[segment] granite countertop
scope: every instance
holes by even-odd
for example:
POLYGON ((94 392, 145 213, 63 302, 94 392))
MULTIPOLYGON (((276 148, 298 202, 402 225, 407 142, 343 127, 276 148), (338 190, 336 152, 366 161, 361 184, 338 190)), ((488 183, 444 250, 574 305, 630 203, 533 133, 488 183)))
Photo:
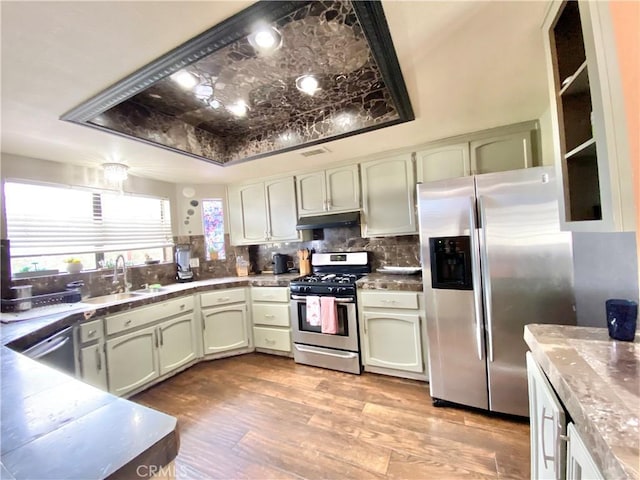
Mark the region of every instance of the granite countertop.
POLYGON ((164 286, 162 291, 103 305, 80 304, 73 310, 0 325, 0 361, 2 388, 0 393, 1 417, 0 435, 2 478, 138 478, 137 466, 166 466, 177 456, 179 443, 176 418, 170 416, 100 390, 18 353, 7 347, 24 348, 62 329, 96 317, 196 292, 251 285, 262 286, 287 286, 298 274, 233 277, 164 286))
MULTIPOLYGON (((241 277, 228 277, 167 285, 163 286, 161 291, 156 293, 149 293, 107 304, 94 305, 80 302, 71 306, 72 310, 52 314, 48 314, 46 308, 42 309, 43 316, 26 320, 0 324, 0 344, 18 348, 24 348, 64 328, 92 318, 127 310, 185 295, 213 290, 249 286, 288 286, 292 279, 299 277, 297 273, 280 275, 266 274, 241 277)), ((26 313, 35 313, 38 309, 34 309, 26 313)))
MULTIPOLYGON (((15 352, 8 347, 20 349, 33 344, 68 326, 72 326, 98 317, 190 294, 212 290, 248 286, 288 286, 290 281, 300 276, 297 272, 280 275, 266 274, 243 277, 229 277, 163 286, 160 292, 146 294, 107 304, 94 305, 80 302, 69 310, 53 314, 43 309, 43 316, 0 325, 0 355, 2 380, 0 433, 2 478, 132 478, 137 476, 137 465, 167 465, 176 457, 178 450, 177 419, 102 391, 15 352)), ((372 274, 358 281, 358 288, 422 291, 421 276, 372 274)))
POLYGON ((640 333, 636 333, 635 342, 623 342, 610 339, 606 328, 600 328, 534 324, 525 326, 524 337, 535 359, 540 365, 567 410, 586 445, 605 478, 618 479, 638 479, 640 460, 640 333))
POLYGON ((357 288, 367 290, 392 290, 409 291, 422 292, 423 288, 422 278, 421 274, 409 275, 404 275, 381 273, 372 273, 363 277, 356 282, 357 288))

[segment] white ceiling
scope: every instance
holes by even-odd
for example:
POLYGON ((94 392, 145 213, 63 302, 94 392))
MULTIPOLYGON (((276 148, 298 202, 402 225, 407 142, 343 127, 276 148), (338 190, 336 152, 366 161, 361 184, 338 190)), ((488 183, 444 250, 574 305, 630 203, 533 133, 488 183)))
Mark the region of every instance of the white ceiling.
POLYGON ((474 1, 470 2, 383 0, 383 6, 416 117, 415 121, 325 144, 332 152, 305 159, 296 151, 225 168, 103 132, 60 121, 60 115, 178 45, 253 3, 235 0, 202 2, 122 1, 102 2, 1 2, 2 42, 2 152, 93 167, 112 160, 127 162, 132 175, 179 183, 227 183, 300 169, 321 167, 325 164, 406 147, 441 138, 540 117, 548 106, 548 100, 541 26, 548 3, 544 1, 474 1))

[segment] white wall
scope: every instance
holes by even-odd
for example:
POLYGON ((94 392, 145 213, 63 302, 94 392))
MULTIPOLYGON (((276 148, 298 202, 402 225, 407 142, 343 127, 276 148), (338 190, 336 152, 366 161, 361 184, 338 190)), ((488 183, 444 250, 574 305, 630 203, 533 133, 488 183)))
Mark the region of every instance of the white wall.
MULTIPOLYGON (((2 202, 0 210, 0 238, 6 238, 6 222, 4 204, 4 181, 9 180, 24 180, 54 184, 79 186, 103 189, 113 189, 104 182, 102 169, 61 163, 45 160, 19 156, 3 153, 0 156, 0 171, 2 202)), ((172 230, 175 235, 178 230, 177 226, 178 212, 176 206, 176 191, 175 184, 137 177, 130 175, 123 185, 124 192, 168 198, 171 202, 172 230)))
POLYGON ((184 236, 189 235, 203 235, 202 214, 201 203, 203 199, 223 199, 223 204, 225 232, 228 232, 228 223, 226 203, 226 189, 224 185, 210 185, 176 184, 175 193, 176 199, 178 235, 184 236), (197 205, 190 203, 194 201, 197 202, 197 205))

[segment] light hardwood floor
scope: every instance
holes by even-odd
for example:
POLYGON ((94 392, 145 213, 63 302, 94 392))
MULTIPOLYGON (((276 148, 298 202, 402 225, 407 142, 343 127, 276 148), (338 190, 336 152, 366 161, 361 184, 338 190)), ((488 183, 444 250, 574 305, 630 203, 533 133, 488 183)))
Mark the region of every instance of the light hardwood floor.
POLYGON ((370 374, 356 376, 297 364, 291 359, 259 354, 251 354, 200 364, 136 396, 132 400, 175 416, 179 419, 180 449, 176 462, 177 478, 265 479, 270 478, 346 479, 351 478, 435 479, 498 478, 529 478, 529 424, 456 408, 432 407, 426 383, 370 374))

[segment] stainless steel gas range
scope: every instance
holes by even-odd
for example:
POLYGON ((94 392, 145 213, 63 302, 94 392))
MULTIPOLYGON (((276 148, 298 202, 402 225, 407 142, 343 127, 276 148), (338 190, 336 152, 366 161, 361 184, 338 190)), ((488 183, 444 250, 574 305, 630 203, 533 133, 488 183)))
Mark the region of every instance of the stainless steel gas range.
POLYGON ((357 374, 361 373, 360 347, 356 297, 356 281, 370 270, 367 252, 342 252, 338 253, 317 253, 312 256, 313 274, 295 279, 290 283, 291 299, 291 313, 294 347, 294 360, 299 363, 357 374), (323 333, 324 326, 314 321, 314 305, 319 304, 324 308, 333 308, 335 333, 323 333), (323 301, 321 297, 331 297, 332 301, 323 301))

